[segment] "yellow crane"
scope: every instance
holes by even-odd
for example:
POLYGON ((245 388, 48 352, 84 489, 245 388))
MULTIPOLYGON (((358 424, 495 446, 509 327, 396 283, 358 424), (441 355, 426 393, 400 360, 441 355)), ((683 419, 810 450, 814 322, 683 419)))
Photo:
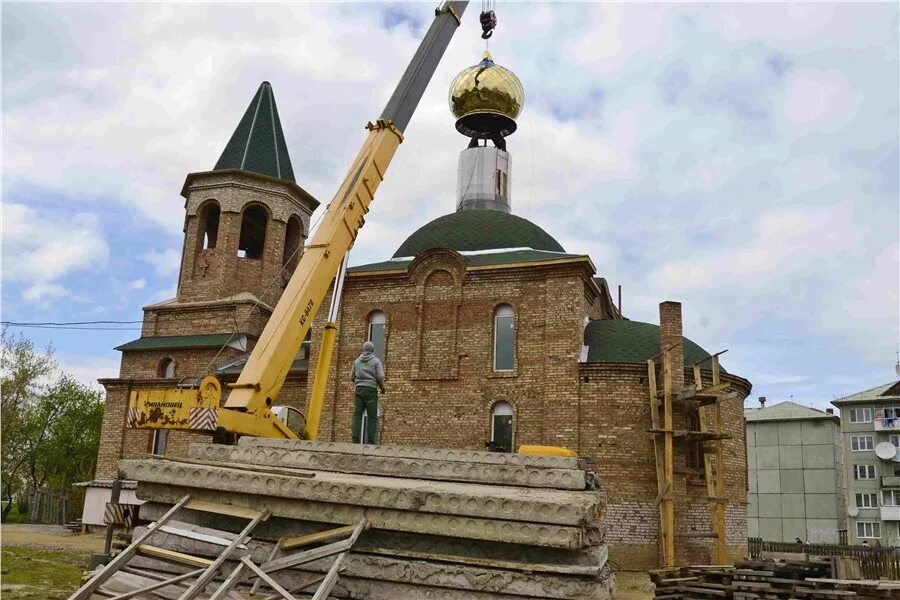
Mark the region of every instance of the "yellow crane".
MULTIPOLYGON (((468 1, 446 1, 435 12, 435 18, 380 117, 365 126, 369 133, 337 192, 328 206, 314 235, 305 249, 294 272, 237 381, 226 386, 230 389, 223 405, 223 384, 216 376, 207 376, 195 388, 153 389, 132 392, 129 402, 128 423, 129 427, 213 432, 217 430, 236 435, 293 439, 298 437, 272 410, 296 353, 306 336, 333 279, 338 287, 343 277, 335 277, 365 220, 366 213, 403 137, 403 133, 456 29, 467 6, 468 1)), ((304 430, 305 439, 317 439, 327 377, 337 329, 330 317, 325 329, 304 430)))
MULTIPOLYGON (((244 435, 275 438, 295 439, 299 436, 272 410, 298 349, 304 340, 332 281, 335 285, 332 309, 325 328, 302 436, 310 440, 317 439, 332 353, 336 336, 336 307, 340 297, 345 257, 355 240, 379 186, 403 137, 403 133, 468 5, 468 1, 446 1, 435 12, 435 18, 380 117, 365 126, 369 133, 337 192, 328 206, 312 239, 306 247, 290 280, 236 382, 227 386, 230 390, 223 404, 223 383, 213 375, 205 377, 197 387, 132 391, 129 401, 128 427, 225 433, 226 437, 244 435)), ((564 448, 532 446, 519 448, 524 453, 574 455, 564 448)))

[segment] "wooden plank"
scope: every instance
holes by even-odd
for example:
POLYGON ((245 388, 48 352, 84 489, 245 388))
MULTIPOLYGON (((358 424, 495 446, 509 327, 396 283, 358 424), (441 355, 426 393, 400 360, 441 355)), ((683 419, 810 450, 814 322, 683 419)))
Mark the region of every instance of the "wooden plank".
POLYGON ((213 593, 208 600, 222 600, 227 597, 234 586, 238 584, 242 577, 244 572, 247 568, 245 564, 240 562, 223 582, 213 593))
MULTIPOLYGON (((267 561, 271 561, 276 558, 283 547, 285 542, 285 538, 280 538, 275 545, 269 555, 267 561)), ((261 584, 263 580, 260 578, 256 578, 251 588, 250 593, 251 595, 255 595, 258 591, 261 584)))
MULTIPOLYGON (((664 472, 666 488, 673 489, 674 483, 673 437, 671 431, 673 427, 672 400, 672 388, 673 382, 670 350, 667 349, 663 354, 664 396, 663 428, 668 431, 664 435, 664 472)), ((664 561, 666 566, 674 566, 675 559, 674 540, 674 500, 671 493, 664 498, 662 505, 664 509, 665 531, 664 561)), ((680 364, 677 368, 683 368, 680 364)))
POLYGON ((344 552, 350 547, 349 540, 343 540, 292 555, 283 557, 264 563, 261 568, 268 573, 292 567, 344 552))
POLYGON ((245 527, 235 540, 227 547, 217 557, 182 596, 179 600, 192 600, 202 592, 211 581, 223 564, 236 549, 247 539, 254 528, 262 521, 268 518, 270 511, 266 508, 256 514, 256 516, 245 527))
MULTIPOLYGON (((248 519, 254 519, 259 513, 259 511, 242 507, 201 500, 192 500, 187 503, 184 508, 194 510, 248 519)), ((263 521, 269 518, 267 515, 263 521)))
POLYGON ((264 571, 250 560, 249 557, 244 557, 240 560, 249 568, 261 578, 271 587, 277 592, 286 600, 296 600, 296 598, 289 592, 281 586, 264 571))
MULTIPOLYGON (((312 600, 326 600, 337 581, 341 568, 342 563, 347 555, 347 552, 340 554, 331 566, 324 579, 313 596, 312 600)), ((359 523, 348 541, 351 548, 368 525, 367 521, 363 518, 359 523)))
MULTIPOLYGON (((325 575, 316 577, 306 583, 294 588, 288 591, 292 594, 299 592, 303 590, 321 582, 325 579, 325 575)), ((283 596, 277 593, 263 598, 263 600, 277 600, 283 596)))
MULTIPOLYGON (((160 531, 181 537, 226 547, 234 540, 212 535, 171 526, 162 526, 160 531)), ((241 549, 246 549, 246 545, 240 545, 241 549)))
POLYGON ((289 538, 285 538, 282 548, 286 550, 313 544, 320 543, 350 536, 355 530, 358 525, 354 524, 307 535, 289 538))
MULTIPOLYGON (((666 566, 664 549, 666 544, 665 511, 662 500, 672 489, 666 485, 664 466, 664 457, 661 441, 654 434, 653 442, 658 491, 657 502, 659 513, 659 537, 660 563, 666 566)), ((654 429, 659 429, 661 425, 659 413, 659 403, 657 394, 656 371, 655 359, 647 360, 650 403, 651 424, 654 429)))
POLYGON ((131 545, 117 555, 110 562, 70 596, 68 600, 88 600, 95 590, 107 580, 129 560, 137 553, 137 548, 154 533, 157 529, 163 525, 179 510, 190 501, 190 495, 185 495, 157 521, 151 524, 143 534, 133 541, 131 545))
POLYGON ((155 546, 143 544, 138 549, 138 553, 144 556, 156 558, 190 566, 200 566, 206 568, 214 561, 208 559, 155 546))

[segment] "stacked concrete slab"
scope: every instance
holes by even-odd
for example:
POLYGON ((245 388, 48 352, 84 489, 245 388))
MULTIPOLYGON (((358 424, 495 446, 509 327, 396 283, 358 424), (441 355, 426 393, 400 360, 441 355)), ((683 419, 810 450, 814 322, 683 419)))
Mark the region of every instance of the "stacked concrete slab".
MULTIPOLYGON (((137 496, 144 501, 141 518, 157 518, 187 492, 192 498, 258 510, 269 508, 273 517, 258 526, 243 554, 264 561, 279 538, 318 532, 367 519, 370 525, 343 564, 342 575, 332 597, 357 599, 408 598, 563 598, 604 600, 613 597, 614 579, 607 565, 601 514, 605 504, 597 484, 580 459, 452 450, 243 438, 238 446, 194 444, 187 460, 146 459, 121 461, 120 476, 138 481, 137 496)), ((246 520, 185 509, 177 520, 208 535, 228 535, 241 529, 246 520)), ((192 537, 178 536, 177 531, 156 533, 150 544, 198 556, 214 557, 222 548, 192 537)), ((328 571, 328 559, 278 573, 286 586, 328 571)), ((178 571, 157 561, 142 559, 146 568, 178 571)))

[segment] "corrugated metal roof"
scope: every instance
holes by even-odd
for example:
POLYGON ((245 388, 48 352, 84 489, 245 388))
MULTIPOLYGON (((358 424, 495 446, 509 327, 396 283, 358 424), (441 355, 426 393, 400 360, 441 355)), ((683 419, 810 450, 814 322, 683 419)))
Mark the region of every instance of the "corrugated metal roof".
POLYGON ((833 401, 832 404, 838 405, 848 403, 870 402, 884 400, 893 400, 900 399, 900 381, 893 381, 867 390, 843 397, 833 401))
POLYGON ((805 406, 788 401, 783 402, 762 408, 757 408, 745 409, 745 417, 748 422, 766 421, 804 420, 821 419, 839 421, 839 417, 814 408, 805 406))

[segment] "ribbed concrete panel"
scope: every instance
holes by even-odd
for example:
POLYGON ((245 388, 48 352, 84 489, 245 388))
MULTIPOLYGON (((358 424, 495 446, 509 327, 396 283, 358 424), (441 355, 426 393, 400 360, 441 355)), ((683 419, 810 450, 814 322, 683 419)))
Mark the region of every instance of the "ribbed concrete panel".
POLYGON ((475 540, 487 540, 529 545, 576 549, 589 545, 588 537, 582 528, 553 525, 516 522, 372 508, 350 505, 298 501, 294 499, 258 495, 189 487, 182 484, 172 485, 139 482, 136 495, 142 500, 174 504, 186 493, 199 500, 223 503, 246 508, 257 509, 262 505, 268 507, 275 516, 342 525, 366 518, 374 528, 396 531, 457 537, 475 540))
POLYGON ((345 504, 429 513, 562 525, 590 524, 602 507, 600 496, 597 492, 577 492, 438 482, 424 480, 354 475, 340 473, 316 472, 314 478, 296 477, 231 468, 183 463, 171 459, 121 460, 119 467, 122 477, 139 481, 208 489, 256 494, 327 503, 345 504))
POLYGON ((364 445, 334 442, 315 442, 296 440, 289 441, 263 438, 244 437, 238 442, 241 447, 255 446, 272 447, 294 450, 322 451, 347 454, 448 461, 558 469, 585 469, 583 460, 573 457, 563 457, 449 449, 423 448, 393 445, 364 445))
POLYGON ((192 444, 189 452, 192 458, 223 462, 230 462, 367 475, 380 475, 394 477, 410 477, 418 479, 467 482, 497 485, 584 490, 588 482, 585 471, 572 469, 559 469, 484 463, 392 457, 305 450, 294 450, 281 447, 255 446, 227 446, 215 444, 192 444))

